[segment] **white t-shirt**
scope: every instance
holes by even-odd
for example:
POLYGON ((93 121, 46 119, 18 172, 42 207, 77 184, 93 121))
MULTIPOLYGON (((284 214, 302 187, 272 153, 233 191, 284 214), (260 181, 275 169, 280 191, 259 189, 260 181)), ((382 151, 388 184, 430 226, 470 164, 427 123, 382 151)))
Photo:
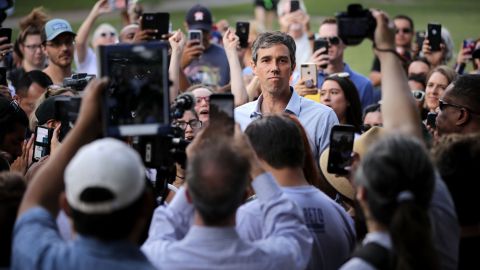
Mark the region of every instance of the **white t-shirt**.
MULTIPOLYGON (((318 189, 312 186, 299 186, 297 187, 282 187, 283 192, 302 209, 306 225, 314 240, 311 257, 307 269, 338 269, 349 257, 355 246, 355 231, 352 218, 346 212, 343 208, 318 189)), ((263 239, 267 237, 262 230, 262 218, 260 205, 256 199, 243 205, 238 209, 236 219, 237 226, 236 229, 241 238, 252 241, 263 239)))
POLYGON ((98 77, 97 64, 97 58, 95 53, 92 48, 88 47, 87 50, 84 61, 81 63, 79 63, 78 58, 76 50, 74 54, 74 59, 77 70, 76 69, 77 73, 83 73, 92 74, 98 77))
POLYGON ((295 55, 296 59, 296 69, 294 70, 300 70, 300 65, 304 63, 307 63, 310 58, 312 54, 312 48, 310 42, 306 33, 299 38, 300 39, 295 39, 296 51, 295 55))

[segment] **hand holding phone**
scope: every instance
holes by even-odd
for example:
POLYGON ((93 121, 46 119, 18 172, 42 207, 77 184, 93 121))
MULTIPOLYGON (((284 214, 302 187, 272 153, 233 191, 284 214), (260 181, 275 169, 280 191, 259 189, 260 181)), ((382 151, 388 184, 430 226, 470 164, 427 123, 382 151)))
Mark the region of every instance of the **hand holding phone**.
POLYGON ((239 43, 241 48, 247 48, 248 46, 249 27, 249 22, 237 22, 236 25, 236 34, 239 38, 239 43))
POLYGON ((169 34, 170 20, 170 14, 168 13, 163 13, 159 12, 161 13, 144 13, 142 16, 141 26, 142 30, 149 29, 156 30, 157 32, 153 35, 155 40, 160 40, 161 38, 169 34))
POLYGON ((112 10, 126 10, 128 7, 128 0, 108 0, 109 6, 112 10))
POLYGON ((41 158, 50 154, 51 142, 52 137, 53 133, 53 129, 40 126, 37 126, 35 130, 35 136, 33 148, 33 152, 32 161, 35 162, 40 160, 41 158))
POLYGON ((312 88, 317 87, 317 68, 316 64, 310 63, 304 63, 306 64, 301 64, 300 72, 301 76, 301 78, 305 83, 308 88, 312 88))
POLYGON ((355 133, 355 128, 350 125, 336 125, 332 127, 330 138, 330 144, 327 168, 328 173, 342 175, 346 175, 350 172, 344 168, 351 165, 353 148, 354 139, 355 133))
POLYGON ((441 28, 442 28, 441 24, 435 24, 429 23, 427 26, 427 38, 432 52, 441 50, 442 37, 441 36, 441 28))
MULTIPOLYGON (((329 47, 329 43, 327 39, 323 38, 319 38, 314 41, 314 52, 322 48, 325 48, 325 51, 320 55, 328 54, 329 47)), ((326 69, 328 65, 328 63, 320 66, 322 69, 326 69)))

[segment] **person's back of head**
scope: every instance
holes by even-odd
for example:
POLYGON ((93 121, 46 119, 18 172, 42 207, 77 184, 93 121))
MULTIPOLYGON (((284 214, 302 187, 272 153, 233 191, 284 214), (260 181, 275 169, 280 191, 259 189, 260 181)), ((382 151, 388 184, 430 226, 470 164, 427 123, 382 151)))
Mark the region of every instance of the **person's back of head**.
POLYGON ((188 184, 188 191, 192 199, 193 204, 206 226, 223 226, 228 225, 230 219, 235 216, 236 210, 241 204, 245 194, 250 169, 250 165, 247 157, 243 155, 241 150, 232 145, 231 139, 225 138, 221 138, 210 141, 204 143, 193 156, 189 157, 186 176, 186 180, 188 184))
POLYGON ((369 212, 372 218, 387 228, 392 238, 393 248, 395 252, 395 269, 436 269, 436 254, 432 242, 428 210, 434 187, 434 173, 433 166, 426 151, 420 142, 413 138, 394 135, 381 140, 370 148, 362 159, 355 176, 356 186, 364 189, 369 212))
POLYGON ((448 187, 454 201, 459 221, 461 226, 476 225, 480 224, 480 214, 476 206, 476 201, 478 190, 480 190, 480 181, 473 180, 478 178, 476 169, 480 161, 480 133, 466 135, 460 134, 453 134, 442 137, 438 143, 433 147, 432 152, 433 158, 440 174, 448 187))
POLYGON ((93 237, 106 241, 127 239, 133 231, 135 226, 145 212, 145 171, 140 156, 131 148, 123 142, 110 138, 106 138, 91 143, 81 148, 67 166, 64 172, 66 201, 67 207, 66 212, 72 217, 75 230, 82 235, 93 237))
POLYGON ((305 149, 302 139, 300 130, 292 120, 282 115, 270 115, 254 121, 246 128, 245 133, 249 138, 252 145, 259 158, 267 162, 272 167, 276 169, 289 168, 302 168, 305 161, 305 151, 309 151, 310 149, 305 149))
POLYGON ((26 130, 28 126, 28 119, 26 114, 14 100, 9 100, 0 96, 0 150, 6 152, 10 155, 9 162, 11 162, 15 159, 22 154, 22 145, 25 135, 26 130))
POLYGON ((0 266, 1 268, 10 266, 12 234, 17 213, 21 201, 26 189, 26 185, 21 174, 9 172, 1 172, 0 177, 0 230, 2 233, 0 244, 0 266))

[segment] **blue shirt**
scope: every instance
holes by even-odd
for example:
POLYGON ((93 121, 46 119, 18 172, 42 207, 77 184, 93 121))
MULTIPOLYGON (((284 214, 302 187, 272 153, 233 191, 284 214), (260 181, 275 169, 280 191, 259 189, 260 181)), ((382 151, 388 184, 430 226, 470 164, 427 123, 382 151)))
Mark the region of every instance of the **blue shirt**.
POLYGON ((224 49, 216 44, 211 44, 202 54, 198 59, 194 59, 184 70, 185 74, 189 80, 193 84, 204 84, 216 86, 224 86, 230 82, 230 71, 227 57, 224 49))
POLYGON ((292 201, 288 200, 270 174, 265 173, 256 177, 252 183, 261 207, 262 229, 266 237, 261 240, 253 242, 240 239, 234 227, 190 226, 191 218, 193 214, 193 206, 187 200, 185 188, 181 188, 167 208, 162 206, 156 209, 152 221, 147 241, 143 244, 142 249, 156 267, 167 269, 240 269, 261 269, 265 270, 272 269, 279 270, 304 269, 310 257, 312 244, 312 239, 303 221, 302 212, 292 201))
MULTIPOLYGON (((371 104, 377 103, 380 100, 376 100, 380 97, 377 95, 375 95, 373 86, 370 80, 366 77, 352 70, 346 62, 344 65, 344 72, 347 72, 349 75, 349 77, 355 85, 358 91, 360 100, 362 105, 362 111, 366 107, 371 104)), ((318 84, 319 86, 323 84, 324 79, 327 75, 323 72, 319 72, 318 77, 318 84)))
POLYGON ((40 207, 35 207, 22 214, 15 224, 12 252, 12 269, 83 269, 87 270, 100 269, 155 269, 139 249, 131 243, 124 240, 104 242, 96 239, 79 235, 75 240, 67 242, 62 239, 59 233, 54 219, 48 211, 40 207))
MULTIPOLYGON (((335 125, 339 123, 336 115, 332 109, 324 105, 299 96, 296 91, 295 92, 291 86, 291 97, 285 109, 285 112, 293 114, 297 117, 305 129, 315 160, 319 160, 320 155, 329 145, 331 128, 335 125)), ((248 125, 254 120, 262 117, 261 104, 263 101, 263 95, 259 95, 261 96, 255 101, 240 106, 235 109, 235 121, 240 124, 242 130, 245 130, 248 125)))

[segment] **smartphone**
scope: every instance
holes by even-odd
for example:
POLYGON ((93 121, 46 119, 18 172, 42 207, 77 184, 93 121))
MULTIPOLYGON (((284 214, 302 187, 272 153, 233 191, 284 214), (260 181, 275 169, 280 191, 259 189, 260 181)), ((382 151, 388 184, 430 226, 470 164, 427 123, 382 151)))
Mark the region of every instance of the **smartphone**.
POLYGON ((33 148, 33 152, 32 161, 35 162, 41 159, 41 158, 50 154, 50 148, 51 140, 53 133, 54 129, 44 127, 40 126, 37 126, 35 130, 35 136, 33 148))
POLYGON ((336 125, 332 127, 330 138, 330 144, 328 161, 327 168, 328 173, 342 175, 347 175, 349 172, 344 168, 351 165, 351 155, 353 150, 353 146, 355 133, 355 128, 351 125, 336 125))
POLYGON ((299 1, 293 0, 291 1, 290 2, 290 12, 292 12, 296 11, 300 9, 300 5, 299 1))
POLYGON ((126 10, 128 7, 128 0, 109 0, 109 7, 113 10, 126 10))
POLYGON ((470 50, 470 55, 475 49, 475 41, 472 39, 467 39, 463 40, 463 48, 465 49, 469 48, 470 50))
POLYGON ((437 113, 431 112, 430 111, 427 115, 427 120, 426 124, 432 128, 436 129, 436 123, 437 113))
POLYGON ((0 67, 0 85, 7 86, 8 88, 7 75, 7 68, 4 67, 0 67))
POLYGON ((8 39, 1 42, 0 41, 0 45, 7 44, 11 43, 12 31, 12 29, 10 28, 0 28, 0 37, 8 37, 6 38, 8 39))
POLYGON ((300 72, 301 76, 301 79, 305 81, 306 85, 310 88, 317 87, 317 68, 316 64, 312 63, 303 63, 305 64, 301 64, 300 72))
POLYGON ((235 123, 234 120, 234 96, 229 93, 223 93, 219 94, 213 94, 210 96, 209 109, 209 126, 213 125, 221 130, 225 130, 227 134, 233 136, 235 123))
POLYGON ((431 46, 431 51, 440 51, 441 49, 440 45, 442 41, 441 32, 441 28, 442 28, 441 24, 435 24, 429 23, 427 26, 427 30, 428 32, 427 37, 429 41, 429 45, 431 46))
POLYGON ((203 35, 201 30, 189 30, 188 33, 188 39, 191 40, 198 40, 200 44, 201 43, 202 43, 203 38, 202 34, 203 35))
POLYGON ((425 37, 426 34, 425 31, 416 31, 415 35, 416 39, 416 43, 418 47, 419 51, 423 50, 422 49, 423 44, 425 37))
POLYGON ((250 25, 249 22, 237 22, 236 25, 236 34, 239 38, 240 47, 243 48, 247 48, 248 46, 249 28, 250 25))
MULTIPOLYGON (((326 48, 325 52, 321 53, 324 54, 328 54, 329 44, 328 40, 324 38, 319 38, 314 41, 314 52, 322 48, 326 48)), ((319 66, 323 69, 327 68, 328 64, 323 64, 325 65, 319 66)))
POLYGON ((161 12, 159 13, 144 13, 142 16, 142 20, 141 25, 142 29, 155 29, 158 31, 154 36, 156 40, 160 40, 162 36, 167 34, 169 33, 170 21, 170 14, 168 13, 161 12))
POLYGON ((61 123, 59 135, 59 141, 62 142, 65 137, 75 123, 78 116, 81 104, 81 97, 77 96, 75 97, 59 96, 55 98, 55 119, 58 119, 61 123))

